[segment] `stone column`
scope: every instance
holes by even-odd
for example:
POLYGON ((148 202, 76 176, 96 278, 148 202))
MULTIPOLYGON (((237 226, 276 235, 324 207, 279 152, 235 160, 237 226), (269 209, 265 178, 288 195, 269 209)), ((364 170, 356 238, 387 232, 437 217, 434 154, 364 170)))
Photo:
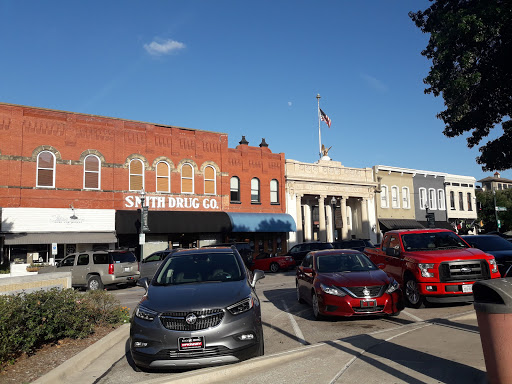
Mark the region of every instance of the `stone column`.
POLYGON ((324 242, 327 240, 326 231, 326 223, 325 208, 324 201, 326 197, 325 195, 320 195, 319 198, 319 241, 324 242))
POLYGON ((348 239, 348 231, 347 216, 346 218, 347 212, 347 205, 346 207, 347 198, 343 196, 340 200, 340 206, 342 221, 342 232, 341 236, 342 240, 344 240, 348 239))
POLYGON ((334 241, 333 230, 333 213, 331 204, 327 204, 326 207, 326 217, 327 223, 326 227, 327 235, 327 240, 328 242, 332 242, 334 241))
POLYGON ((301 202, 302 196, 301 194, 296 194, 296 239, 297 243, 301 243, 304 241, 303 228, 302 210, 302 206, 301 202))
POLYGON ((362 238, 369 239, 370 237, 370 231, 368 215, 368 208, 367 199, 362 197, 361 202, 361 207, 362 227, 362 238))
POLYGON ((312 232, 311 213, 311 207, 308 201, 304 205, 304 241, 307 242, 312 241, 312 232))

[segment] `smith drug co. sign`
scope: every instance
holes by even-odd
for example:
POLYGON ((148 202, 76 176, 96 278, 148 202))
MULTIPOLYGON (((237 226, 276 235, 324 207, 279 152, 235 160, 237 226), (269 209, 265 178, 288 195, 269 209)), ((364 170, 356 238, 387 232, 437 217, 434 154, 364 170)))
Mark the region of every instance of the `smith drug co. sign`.
MULTIPOLYGON (((220 197, 206 197, 202 196, 200 197, 186 196, 180 195, 182 196, 146 196, 144 205, 151 209, 171 209, 194 210, 221 210, 220 197)), ((125 201, 124 204, 125 208, 140 208, 141 204, 141 200, 139 196, 135 195, 130 195, 125 197, 125 201)))

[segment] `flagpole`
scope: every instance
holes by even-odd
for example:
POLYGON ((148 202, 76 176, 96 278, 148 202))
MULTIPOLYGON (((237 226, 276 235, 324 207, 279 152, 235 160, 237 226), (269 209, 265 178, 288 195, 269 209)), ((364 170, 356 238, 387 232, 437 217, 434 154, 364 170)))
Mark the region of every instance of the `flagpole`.
POLYGON ((319 101, 321 97, 318 93, 316 97, 317 98, 318 120, 318 124, 319 142, 319 154, 320 158, 322 157, 321 142, 321 121, 320 114, 319 101))

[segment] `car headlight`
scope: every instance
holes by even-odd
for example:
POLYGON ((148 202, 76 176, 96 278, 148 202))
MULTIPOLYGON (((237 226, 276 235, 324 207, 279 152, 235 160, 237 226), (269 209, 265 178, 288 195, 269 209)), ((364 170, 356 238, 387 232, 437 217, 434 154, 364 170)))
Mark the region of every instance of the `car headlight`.
POLYGON ((346 293, 341 290, 340 288, 333 286, 327 286, 323 284, 320 284, 320 287, 322 291, 328 294, 342 297, 347 295, 346 294, 346 293))
POLYGON ((492 267, 491 272, 494 273, 498 272, 498 268, 495 258, 493 258, 489 260, 489 263, 491 266, 492 267))
POLYGON ((419 263, 418 266, 421 272, 421 276, 424 277, 434 277, 434 272, 430 272, 427 270, 435 268, 433 263, 419 263))
POLYGON ((393 279, 390 283, 386 291, 388 294, 392 293, 399 289, 399 285, 397 281, 393 279))
POLYGON ((151 321, 156 317, 158 313, 147 308, 141 305, 140 305, 136 308, 135 312, 135 316, 139 318, 144 320, 151 321))
POLYGON ((238 315, 245 312, 249 311, 254 305, 254 300, 252 296, 249 296, 249 297, 239 302, 227 307, 228 311, 233 315, 238 315))

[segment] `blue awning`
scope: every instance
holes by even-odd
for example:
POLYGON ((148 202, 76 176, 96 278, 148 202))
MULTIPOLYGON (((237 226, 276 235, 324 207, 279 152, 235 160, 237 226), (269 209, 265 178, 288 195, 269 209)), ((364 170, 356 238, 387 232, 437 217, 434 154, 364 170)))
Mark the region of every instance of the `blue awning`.
POLYGON ((282 213, 277 214, 267 213, 233 213, 227 212, 232 224, 232 232, 296 232, 296 224, 291 215, 282 213))

